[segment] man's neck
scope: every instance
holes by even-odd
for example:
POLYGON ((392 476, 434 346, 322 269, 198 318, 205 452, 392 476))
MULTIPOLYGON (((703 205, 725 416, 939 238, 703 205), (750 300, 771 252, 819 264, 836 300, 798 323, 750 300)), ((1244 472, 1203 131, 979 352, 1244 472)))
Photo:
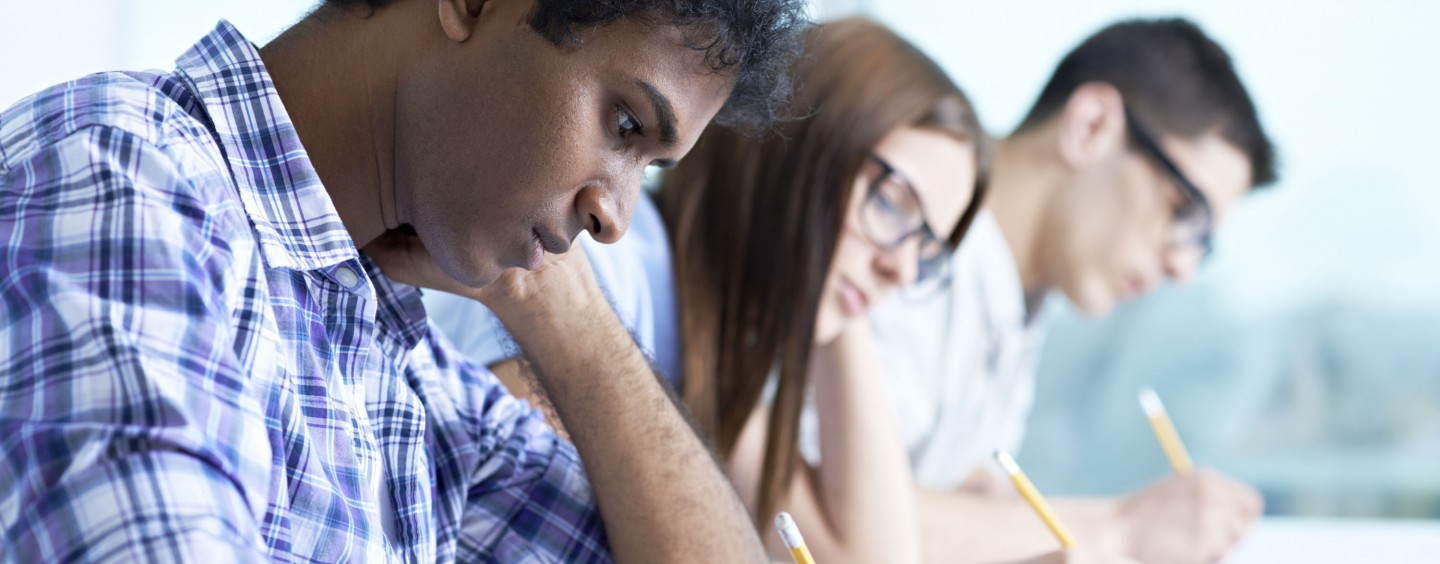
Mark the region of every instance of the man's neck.
POLYGON ((1045 260, 1047 253, 1045 247, 1048 212, 1054 188, 1059 182, 1059 172, 1055 169, 1053 156, 1047 155, 1040 137, 1013 136, 998 143, 992 170, 986 207, 993 214, 1008 245, 1015 262, 1027 302, 1046 291, 1050 285, 1045 260))
POLYGON ((401 223, 393 181, 393 153, 395 69, 402 56, 393 50, 398 44, 372 39, 377 23, 330 7, 319 8, 330 13, 307 17, 259 50, 263 60, 310 159, 357 249, 401 223))

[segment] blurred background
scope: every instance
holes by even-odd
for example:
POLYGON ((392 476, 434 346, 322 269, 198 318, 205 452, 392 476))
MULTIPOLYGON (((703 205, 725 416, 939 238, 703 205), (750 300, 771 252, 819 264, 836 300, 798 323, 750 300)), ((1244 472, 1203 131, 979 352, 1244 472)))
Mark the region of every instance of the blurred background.
MULTIPOLYGON (((1440 517, 1440 191, 1434 178, 1440 115, 1436 66, 1440 37, 1429 29, 1440 17, 1440 3, 1406 0, 1384 2, 1273 0, 1137 1, 1129 0, 962 2, 951 0, 811 0, 819 18, 863 12, 889 24, 940 61, 971 94, 989 131, 1002 136, 1017 124, 1061 56, 1086 36, 1113 20, 1137 16, 1183 15, 1196 21, 1229 50, 1282 154, 1282 181, 1242 202, 1218 236, 1216 254, 1190 286, 1165 288, 1098 321, 1079 318, 1056 300, 1057 319, 1041 363, 1040 389, 1021 463, 1048 494, 1115 494, 1163 477, 1169 469, 1136 403, 1135 390, 1144 383, 1156 386, 1197 462, 1235 474, 1264 491, 1271 515, 1440 517)), ((266 41, 314 7, 312 0, 0 0, 0 107, 53 83, 100 70, 171 68, 175 57, 224 17, 257 43, 266 41)))

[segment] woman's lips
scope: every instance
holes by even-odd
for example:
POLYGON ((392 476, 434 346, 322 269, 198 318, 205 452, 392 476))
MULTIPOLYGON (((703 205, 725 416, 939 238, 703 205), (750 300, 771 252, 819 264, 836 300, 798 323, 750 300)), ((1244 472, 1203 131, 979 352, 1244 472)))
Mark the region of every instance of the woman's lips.
POLYGON ((847 315, 853 317, 863 314, 866 310, 868 306, 868 297, 857 287, 842 277, 838 281, 837 287, 842 305, 847 315))

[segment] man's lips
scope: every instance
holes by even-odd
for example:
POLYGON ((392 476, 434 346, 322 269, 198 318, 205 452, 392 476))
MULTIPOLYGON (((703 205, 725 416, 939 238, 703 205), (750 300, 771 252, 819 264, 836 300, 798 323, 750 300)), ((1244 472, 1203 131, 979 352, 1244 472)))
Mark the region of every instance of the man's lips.
POLYGON ((545 252, 556 254, 565 254, 570 248, 571 244, 571 240, 567 240, 556 235, 552 232, 535 227, 532 231, 535 237, 539 242, 545 252))
POLYGON ((1133 276, 1126 277, 1124 287, 1124 297, 1127 299, 1135 298, 1145 293, 1148 289, 1148 285, 1141 276, 1133 276))
POLYGON ((542 241, 538 235, 532 233, 532 236, 527 254, 521 267, 529 271, 533 271, 539 268, 543 263, 545 256, 545 250, 542 241))
POLYGON ((546 253, 563 254, 570 249, 571 243, 553 235, 553 233, 534 227, 526 250, 526 255, 519 266, 527 270, 535 270, 543 264, 546 253))

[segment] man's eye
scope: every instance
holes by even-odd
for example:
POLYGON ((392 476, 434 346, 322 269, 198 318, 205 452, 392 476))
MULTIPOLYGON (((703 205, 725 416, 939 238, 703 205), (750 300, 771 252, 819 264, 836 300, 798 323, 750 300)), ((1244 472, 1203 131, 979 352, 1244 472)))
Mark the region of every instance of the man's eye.
POLYGON ((617 136, 623 140, 634 134, 638 134, 642 132, 642 126, 629 112, 617 106, 616 111, 616 122, 617 136))

